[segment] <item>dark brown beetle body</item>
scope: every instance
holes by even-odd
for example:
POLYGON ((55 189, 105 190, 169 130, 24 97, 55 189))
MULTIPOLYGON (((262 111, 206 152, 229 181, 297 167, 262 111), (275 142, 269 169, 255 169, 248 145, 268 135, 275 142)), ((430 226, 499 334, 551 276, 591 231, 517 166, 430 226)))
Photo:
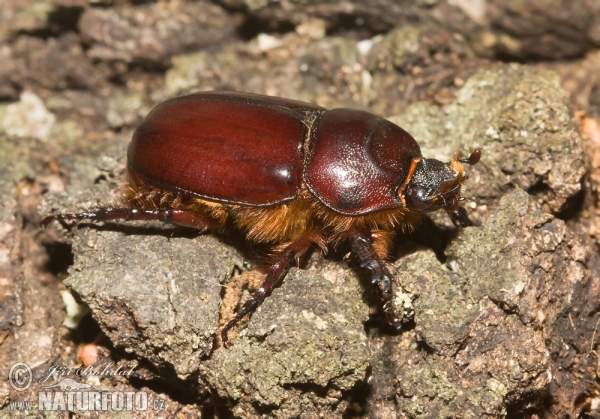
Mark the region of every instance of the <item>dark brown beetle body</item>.
POLYGON ((467 160, 455 159, 447 164, 435 160, 422 158, 419 146, 409 134, 395 124, 367 112, 351 109, 329 109, 293 100, 251 94, 228 92, 206 92, 176 98, 158 105, 137 128, 128 149, 128 169, 131 179, 126 208, 101 208, 89 213, 48 216, 42 223, 47 224, 53 220, 88 219, 100 221, 114 219, 139 220, 157 219, 202 230, 225 231, 226 227, 233 226, 244 232, 249 240, 274 244, 279 251, 262 284, 254 296, 222 330, 223 344, 228 345, 227 332, 247 314, 252 314, 283 276, 289 265, 314 244, 325 250, 328 245, 348 239, 362 266, 371 270, 373 282, 377 284, 389 322, 400 330, 401 322, 392 305, 391 274, 383 261, 390 235, 382 232, 413 227, 422 213, 444 208, 456 225, 471 225, 465 211, 457 203, 462 200, 461 187, 466 178, 462 163, 476 164, 481 152, 476 149, 467 160))

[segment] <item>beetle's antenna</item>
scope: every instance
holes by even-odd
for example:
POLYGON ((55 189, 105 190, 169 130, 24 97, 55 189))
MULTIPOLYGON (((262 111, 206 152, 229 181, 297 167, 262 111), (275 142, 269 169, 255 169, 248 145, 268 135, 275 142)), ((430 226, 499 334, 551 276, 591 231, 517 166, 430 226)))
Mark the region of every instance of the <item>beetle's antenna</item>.
POLYGON ((474 165, 478 163, 480 161, 481 155, 481 150, 479 149, 475 149, 467 159, 460 159, 460 155, 455 158, 461 163, 465 163, 470 165, 474 165))

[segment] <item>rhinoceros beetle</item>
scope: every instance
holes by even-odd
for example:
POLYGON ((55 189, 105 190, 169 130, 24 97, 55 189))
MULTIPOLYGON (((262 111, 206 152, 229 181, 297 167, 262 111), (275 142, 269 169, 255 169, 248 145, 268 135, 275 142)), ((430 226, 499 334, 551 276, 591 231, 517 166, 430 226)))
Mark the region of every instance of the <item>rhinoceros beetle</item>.
POLYGON ((461 189, 467 177, 463 164, 475 165, 479 160, 482 152, 475 149, 466 160, 457 155, 449 163, 423 158, 418 144, 405 130, 383 118, 361 110, 341 108, 329 110, 316 105, 288 99, 238 92, 204 92, 174 98, 156 106, 137 128, 128 147, 127 162, 130 191, 123 207, 99 208, 85 213, 49 215, 41 223, 46 225, 54 220, 159 220, 177 225, 221 233, 232 227, 242 232, 250 242, 271 244, 278 251, 259 288, 220 332, 224 346, 229 346, 228 332, 247 315, 251 315, 283 278, 290 264, 314 245, 324 250, 345 241, 350 241, 352 251, 370 272, 372 281, 378 287, 384 312, 390 324, 400 331, 403 323, 394 308, 392 297, 392 276, 384 261, 390 235, 379 233, 415 227, 422 213, 444 209, 456 226, 472 226, 464 208, 460 207, 461 189))

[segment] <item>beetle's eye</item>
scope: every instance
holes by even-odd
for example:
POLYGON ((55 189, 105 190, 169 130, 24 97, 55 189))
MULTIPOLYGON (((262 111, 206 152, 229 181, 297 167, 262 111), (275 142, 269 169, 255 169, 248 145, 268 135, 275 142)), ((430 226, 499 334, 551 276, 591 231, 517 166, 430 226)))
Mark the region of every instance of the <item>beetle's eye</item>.
POLYGON ((417 186, 411 188, 407 191, 406 198, 407 207, 414 210, 419 211, 425 211, 433 205, 433 201, 430 196, 429 192, 427 188, 417 186))

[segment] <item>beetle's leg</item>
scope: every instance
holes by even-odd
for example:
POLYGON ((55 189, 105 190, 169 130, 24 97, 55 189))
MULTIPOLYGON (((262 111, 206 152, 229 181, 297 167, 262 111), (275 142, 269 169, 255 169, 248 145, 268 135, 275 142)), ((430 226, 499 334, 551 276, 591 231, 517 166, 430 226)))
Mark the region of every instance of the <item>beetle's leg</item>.
POLYGON ((89 212, 85 212, 76 214, 60 214, 48 216, 42 220, 41 224, 44 228, 54 220, 61 222, 69 220, 83 220, 98 221, 121 220, 129 221, 146 220, 158 220, 185 227, 195 228, 201 231, 205 231, 215 224, 208 218, 194 212, 182 210, 166 209, 151 210, 143 209, 117 208, 98 208, 89 212))
POLYGON ((235 326, 247 315, 252 315, 255 311, 270 294, 274 288, 284 276, 290 264, 308 250, 315 241, 313 234, 306 234, 293 242, 280 253, 275 261, 271 266, 262 283, 251 299, 245 303, 233 319, 229 321, 221 331, 221 337, 223 346, 230 347, 230 343, 227 335, 229 331, 235 326))
POLYGON ((446 210, 451 219, 453 223, 456 227, 462 227, 473 226, 473 222, 469 219, 467 211, 462 207, 458 207, 453 210, 446 210))
POLYGON ((373 248, 373 239, 370 231, 366 229, 358 228, 350 230, 350 235, 352 251, 359 258, 361 267, 369 269, 371 273, 372 283, 376 284, 379 291, 382 304, 383 311, 389 323, 398 331, 402 331, 402 321, 396 313, 393 300, 392 275, 385 263, 373 248))
POLYGON ((454 195, 447 203, 444 199, 444 207, 447 213, 456 227, 462 227, 473 226, 472 222, 468 216, 467 210, 459 205, 459 201, 463 198, 458 198, 454 195))

